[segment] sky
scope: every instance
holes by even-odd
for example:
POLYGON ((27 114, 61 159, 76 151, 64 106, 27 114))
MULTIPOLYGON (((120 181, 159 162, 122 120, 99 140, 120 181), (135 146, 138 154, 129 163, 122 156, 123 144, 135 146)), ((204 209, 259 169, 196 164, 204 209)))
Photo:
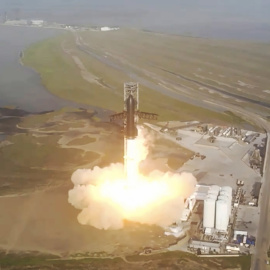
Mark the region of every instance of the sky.
POLYGON ((197 36, 214 37, 270 40, 270 0, 165 0, 68 0, 0 0, 0 13, 7 12, 10 18, 14 17, 16 13, 21 18, 39 18, 51 21, 74 24, 85 25, 102 25, 126 27, 134 27, 157 31, 197 36))

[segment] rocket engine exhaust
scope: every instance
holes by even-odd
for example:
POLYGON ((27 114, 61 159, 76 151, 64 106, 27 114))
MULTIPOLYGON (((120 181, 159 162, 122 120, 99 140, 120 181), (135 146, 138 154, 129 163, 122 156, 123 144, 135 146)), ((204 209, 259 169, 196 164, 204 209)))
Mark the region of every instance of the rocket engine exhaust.
POLYGON ((78 220, 81 224, 93 226, 100 229, 119 229, 123 227, 123 220, 167 226, 180 220, 184 206, 184 200, 194 192, 196 180, 192 174, 188 173, 177 174, 169 172, 165 173, 155 170, 146 176, 139 173, 139 165, 141 161, 145 159, 148 153, 149 134, 147 134, 147 130, 140 127, 137 130, 137 124, 138 118, 156 119, 158 114, 139 112, 138 107, 138 85, 133 83, 127 83, 124 89, 124 112, 111 116, 111 120, 120 119, 124 119, 124 126, 125 136, 124 141, 125 145, 124 164, 112 164, 105 168, 94 167, 93 169, 80 169, 74 172, 71 179, 74 185, 73 189, 69 191, 69 196, 68 201, 76 208, 82 210, 78 216, 78 220))
POLYGON ((139 111, 139 92, 138 83, 124 83, 124 112, 115 114, 110 117, 110 122, 114 121, 118 119, 123 119, 124 125, 124 132, 125 136, 124 141, 124 160, 126 177, 129 182, 133 178, 132 175, 136 175, 136 166, 134 165, 133 156, 135 152, 136 152, 134 148, 135 143, 131 141, 134 140, 138 136, 138 132, 137 127, 138 118, 156 120, 158 115, 154 113, 142 112, 139 111))

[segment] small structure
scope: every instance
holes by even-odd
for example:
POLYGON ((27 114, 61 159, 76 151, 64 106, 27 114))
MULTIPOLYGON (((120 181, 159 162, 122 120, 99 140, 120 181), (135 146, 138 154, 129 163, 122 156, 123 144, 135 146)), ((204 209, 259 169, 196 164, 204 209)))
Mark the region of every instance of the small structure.
POLYGON ((237 240, 237 236, 239 235, 243 236, 241 235, 245 236, 249 235, 248 234, 247 230, 236 230, 238 229, 234 230, 234 234, 233 239, 236 240, 237 240))
POLYGON ((103 31, 107 31, 120 30, 118 29, 120 28, 116 27, 111 28, 113 27, 103 26, 105 27, 101 27, 100 30, 103 31))
POLYGON ((212 242, 199 240, 191 240, 189 244, 189 248, 195 250, 201 249, 199 250, 203 253, 217 252, 218 254, 220 251, 220 243, 216 242, 212 242))
POLYGON ((262 183, 261 182, 257 182, 253 185, 252 194, 253 198, 258 199, 260 194, 260 191, 262 183))
POLYGON ((5 25, 16 26, 24 26, 28 24, 27 20, 7 20, 3 23, 5 23, 5 25))
POLYGON ((226 251, 231 252, 236 252, 240 251, 240 249, 238 245, 229 244, 231 245, 226 245, 226 251))
POLYGON ((33 26, 42 27, 44 24, 44 20, 36 19, 32 19, 31 21, 30 19, 30 24, 33 26))

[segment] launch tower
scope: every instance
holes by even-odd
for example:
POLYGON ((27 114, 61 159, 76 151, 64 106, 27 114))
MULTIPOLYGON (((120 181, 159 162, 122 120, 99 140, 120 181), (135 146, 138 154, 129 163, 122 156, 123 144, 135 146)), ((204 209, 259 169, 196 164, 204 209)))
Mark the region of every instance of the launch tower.
POLYGON ((120 120, 119 119, 123 120, 124 130, 124 150, 125 172, 128 179, 128 175, 132 174, 129 168, 129 164, 132 163, 132 157, 128 155, 133 150, 128 148, 136 147, 133 140, 137 137, 138 133, 137 128, 138 120, 143 119, 156 120, 158 115, 154 113, 143 112, 139 111, 139 87, 138 83, 130 82, 124 84, 124 108, 123 112, 115 114, 110 116, 110 121, 120 120))

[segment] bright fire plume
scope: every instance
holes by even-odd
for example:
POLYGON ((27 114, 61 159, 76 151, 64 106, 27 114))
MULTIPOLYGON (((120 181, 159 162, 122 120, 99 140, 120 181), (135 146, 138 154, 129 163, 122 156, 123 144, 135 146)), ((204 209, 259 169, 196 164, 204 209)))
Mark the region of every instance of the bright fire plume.
POLYGON ((90 225, 100 229, 119 229, 123 227, 123 220, 127 220, 137 222, 149 224, 156 224, 162 226, 167 226, 180 219, 184 206, 184 198, 188 197, 194 190, 196 184, 196 180, 191 173, 174 174, 170 172, 164 173, 157 170, 152 171, 149 175, 145 176, 139 173, 139 163, 146 158, 148 151, 147 144, 149 137, 145 130, 140 128, 138 138, 134 140, 127 140, 126 154, 125 159, 126 169, 121 163, 113 164, 105 168, 94 167, 92 170, 88 169, 80 169, 74 172, 71 179, 74 184, 74 188, 69 191, 69 202, 76 208, 82 210, 78 216, 78 221, 82 224, 90 225))

